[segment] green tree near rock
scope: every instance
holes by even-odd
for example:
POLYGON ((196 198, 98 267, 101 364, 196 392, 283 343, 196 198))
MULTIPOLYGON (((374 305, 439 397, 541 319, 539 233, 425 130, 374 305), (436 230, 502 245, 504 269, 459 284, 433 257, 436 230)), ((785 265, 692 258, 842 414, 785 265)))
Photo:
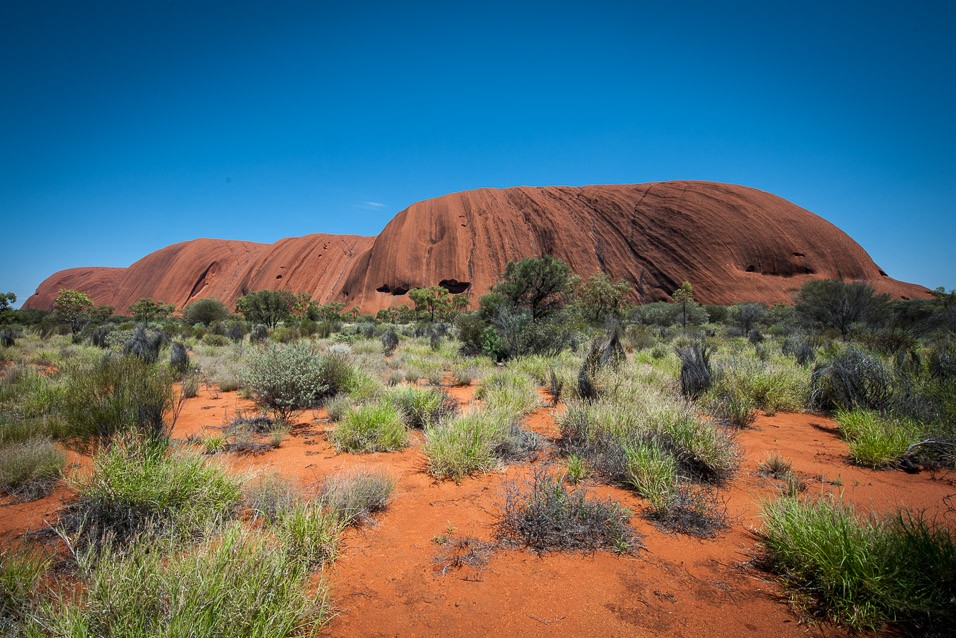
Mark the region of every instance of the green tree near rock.
MULTIPOLYGON (((508 263, 501 281, 493 288, 493 293, 503 298, 513 307, 527 309, 530 313, 532 321, 536 322, 546 318, 564 308, 573 293, 577 278, 566 263, 551 256, 537 257, 508 263)), ((489 301, 498 301, 494 298, 489 301)))
POLYGON ((627 295, 631 290, 631 285, 624 280, 612 281, 609 275, 602 272, 594 275, 579 284, 576 291, 577 299, 576 306, 581 317, 590 324, 598 324, 610 319, 621 319, 627 307, 627 295))
POLYGON ((57 320, 70 326, 71 334, 76 336, 87 322, 94 307, 92 299, 86 294, 74 289, 61 289, 53 303, 53 312, 57 320))
POLYGON ((409 291, 409 297, 415 304, 415 309, 428 314, 430 322, 434 322, 436 318, 447 318, 451 316, 457 311, 467 305, 467 298, 463 295, 453 295, 445 288, 441 286, 432 286, 423 288, 415 288, 409 291))
POLYGON ((795 296, 795 311, 804 322, 811 325, 839 331, 843 340, 847 339, 852 325, 856 323, 875 324, 886 318, 889 308, 890 296, 885 294, 877 295, 872 287, 862 282, 846 282, 836 279, 810 281, 804 284, 795 296))
POLYGON ((0 325, 4 325, 12 322, 16 312, 12 306, 16 301, 17 298, 14 292, 8 292, 4 293, 0 293, 0 325))
POLYGON ((693 295, 693 288, 690 282, 684 281, 672 294, 672 298, 679 307, 679 316, 682 326, 686 328, 688 324, 688 319, 693 310, 698 305, 693 295))
POLYGON ((174 305, 165 303, 148 298, 142 298, 130 305, 129 310, 131 314, 137 322, 144 323, 148 323, 151 321, 160 321, 169 317, 175 309, 174 305))
POLYGON ((229 317, 230 313, 228 309, 220 300, 213 298, 203 298, 195 301, 187 305, 183 310, 183 316, 186 323, 191 326, 196 324, 200 324, 208 326, 218 321, 221 321, 229 317))
POLYGON ((301 304, 301 300, 292 292, 283 290, 258 290, 242 296, 237 302, 236 311, 240 313, 249 321, 255 324, 264 324, 274 329, 279 323, 291 317, 295 309, 301 304))

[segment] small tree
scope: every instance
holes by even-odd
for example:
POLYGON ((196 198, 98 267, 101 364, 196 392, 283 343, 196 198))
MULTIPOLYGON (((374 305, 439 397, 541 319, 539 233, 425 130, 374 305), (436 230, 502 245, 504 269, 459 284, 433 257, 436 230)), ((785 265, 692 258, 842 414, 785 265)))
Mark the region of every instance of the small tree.
POLYGON ((148 298, 141 298, 132 304, 128 309, 137 322, 144 323, 148 323, 151 321, 159 321, 167 318, 175 310, 175 306, 148 298))
POLYGON ((93 323, 100 324, 106 322, 114 314, 115 308, 110 305, 97 305, 89 312, 89 318, 93 323))
POLYGON ((676 289, 672 295, 673 300, 677 303, 680 309, 679 314, 682 326, 686 328, 689 316, 692 311, 698 304, 694 298, 692 286, 689 282, 685 281, 676 289))
POLYGON ((292 316, 294 309, 299 301, 295 295, 289 291, 267 290, 260 290, 245 295, 238 300, 236 310, 251 322, 265 324, 274 329, 278 324, 292 316))
POLYGON ((228 309, 220 300, 213 298, 205 298, 193 302, 187 305, 183 310, 183 316, 186 323, 191 326, 197 324, 208 326, 216 322, 226 319, 230 314, 228 309))
POLYGON ((741 335, 750 335, 755 328, 766 319, 768 313, 766 306, 760 303, 742 303, 732 306, 730 317, 733 323, 737 328, 741 335))
POLYGON ((341 320, 341 314, 345 305, 343 302, 332 302, 327 304, 321 305, 314 302, 310 302, 306 313, 309 319, 315 321, 328 322, 333 323, 341 320))
POLYGON ((845 341, 852 325, 859 322, 876 323, 887 315, 889 304, 889 295, 876 295, 872 287, 864 283, 858 282, 847 283, 836 279, 810 281, 803 285, 795 296, 795 310, 804 323, 838 330, 845 341))
POLYGON ((54 314, 58 321, 69 324, 73 335, 77 335, 88 320, 90 313, 94 307, 92 299, 86 294, 74 289, 61 289, 53 303, 54 314))
POLYGON ((416 310, 424 311, 429 314, 429 320, 434 323, 436 314, 443 315, 452 307, 451 295, 446 288, 439 286, 432 286, 425 288, 415 288, 409 291, 409 298, 415 303, 416 310))
POLYGON ((609 319, 620 319, 624 312, 628 293, 631 289, 630 283, 622 280, 612 282, 610 276, 602 272, 592 276, 580 284, 577 289, 578 305, 582 317, 590 323, 597 324, 609 319))
POLYGON ((12 322, 15 315, 15 311, 12 307, 13 303, 15 303, 17 298, 14 292, 8 292, 4 293, 0 293, 0 326, 12 322))
POLYGON ((536 322, 553 314, 564 307, 576 284, 576 280, 567 264, 551 255, 538 258, 530 258, 508 263, 501 281, 495 286, 493 291, 508 301, 513 306, 530 310, 532 321, 536 322))

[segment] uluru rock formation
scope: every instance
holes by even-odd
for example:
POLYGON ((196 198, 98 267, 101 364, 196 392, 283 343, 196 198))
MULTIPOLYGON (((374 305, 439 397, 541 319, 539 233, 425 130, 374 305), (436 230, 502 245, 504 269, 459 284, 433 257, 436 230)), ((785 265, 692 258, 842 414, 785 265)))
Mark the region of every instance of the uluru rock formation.
POLYGON ((635 301, 665 300, 682 281, 692 282, 696 298, 703 303, 728 304, 744 301, 787 302, 807 280, 831 278, 864 282, 899 299, 928 297, 928 289, 889 278, 857 243, 828 221, 775 195, 747 187, 699 181, 676 181, 644 184, 573 187, 522 187, 465 191, 419 202, 400 212, 377 237, 315 235, 286 239, 270 245, 238 241, 199 239, 170 246, 145 257, 128 268, 85 268, 62 271, 45 280, 24 306, 48 309, 60 288, 75 288, 90 294, 96 303, 114 305, 120 312, 144 296, 182 307, 197 298, 216 297, 231 306, 244 293, 265 288, 307 293, 322 304, 336 299, 369 312, 409 301, 406 292, 415 287, 441 285, 456 293, 467 292, 473 303, 495 283, 509 261, 550 254, 565 261, 583 278, 600 271, 632 283, 635 301))

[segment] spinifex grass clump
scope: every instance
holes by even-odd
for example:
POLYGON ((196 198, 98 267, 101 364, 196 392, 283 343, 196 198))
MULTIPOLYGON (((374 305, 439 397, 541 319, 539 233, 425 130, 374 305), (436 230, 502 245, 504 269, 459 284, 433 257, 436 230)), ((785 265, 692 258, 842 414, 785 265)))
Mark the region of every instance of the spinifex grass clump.
POLYGON ((360 453, 393 451, 406 447, 408 443, 408 434, 400 412, 388 400, 381 400, 374 403, 365 404, 351 409, 331 433, 331 440, 338 450, 348 452, 360 453))
POLYGON ((389 401, 401 411, 404 421, 408 427, 421 429, 437 424, 443 420, 452 416, 457 412, 458 407, 456 402, 440 389, 430 387, 426 388, 411 386, 400 386, 389 391, 387 395, 389 401))
POLYGON ((728 353, 715 358, 714 364, 713 385, 704 398, 704 404, 719 417, 736 426, 745 426, 751 423, 754 410, 759 409, 771 414, 781 411, 800 411, 807 407, 810 391, 810 374, 806 368, 787 358, 769 353, 765 358, 760 358, 752 351, 728 353))
POLYGON ((885 520, 861 517, 849 506, 827 498, 805 503, 785 497, 764 506, 765 528, 762 535, 768 563, 818 615, 855 629, 876 629, 887 622, 899 625, 910 635, 945 635, 952 631, 956 618, 956 535, 945 525, 905 511, 885 520))
POLYGON ((709 537, 726 526, 726 513, 713 488, 695 486, 681 479, 676 460, 651 442, 641 442, 625 449, 626 481, 636 492, 648 500, 650 507, 644 515, 666 530, 702 537, 709 537))
POLYGON ((169 432, 165 417, 173 406, 173 376, 169 369, 147 363, 135 356, 107 356, 91 367, 82 367, 73 372, 67 382, 61 407, 70 435, 79 447, 86 448, 92 443, 100 443, 117 434, 132 433, 153 437, 163 437, 169 432))
POLYGON ((372 514, 386 509, 396 484, 396 479, 382 469, 359 469, 346 473, 333 475, 324 482, 321 491, 321 500, 346 524, 360 523, 369 519, 372 514))
POLYGON ((190 360, 189 355, 184 345, 178 341, 171 344, 170 351, 170 365, 175 371, 181 375, 185 375, 190 367, 190 360))
POLYGON ((33 500, 48 495, 52 490, 57 480, 61 477, 66 458, 64 454, 51 440, 44 438, 33 438, 0 447, 0 493, 11 495, 21 501, 33 500))
POLYGON ((524 458, 540 446, 538 438, 534 433, 521 428, 511 413, 492 410, 480 410, 465 414, 426 430, 426 441, 424 450, 429 459, 429 472, 439 478, 450 478, 457 481, 470 474, 493 469, 506 460, 524 458))
POLYGON ((269 474, 255 477, 246 482, 243 488, 244 494, 244 501, 251 511, 254 518, 261 518, 267 521, 275 521, 280 513, 289 509, 298 501, 298 495, 296 489, 289 481, 276 474, 269 474))
POLYGON ((653 443, 641 442, 625 448, 626 466, 626 480, 635 491, 649 501, 653 511, 665 511, 676 489, 678 478, 678 468, 674 457, 666 453, 653 443))
POLYGON ((25 546, 0 550, 0 635, 9 636, 19 635, 15 630, 26 618, 39 593, 39 587, 44 574, 49 567, 51 561, 39 551, 25 546))
POLYGON ((399 344, 400 339, 394 327, 391 327, 381 335, 381 339, 383 355, 387 356, 391 356, 395 351, 399 344))
POLYGON ((592 464, 612 480, 623 480, 625 476, 625 449, 644 442, 651 442, 674 459, 681 473, 692 478, 709 481, 719 481, 731 476, 737 465, 736 448, 728 435, 711 423, 701 420, 690 404, 666 391, 644 385, 639 394, 635 392, 626 400, 614 393, 593 403, 569 400, 567 411, 559 417, 559 425, 566 444, 570 449, 592 460, 592 464))
POLYGON ((311 568, 321 563, 333 560, 337 552, 339 537, 348 522, 339 517, 337 512, 318 501, 304 501, 295 503, 287 508, 280 510, 272 523, 272 528, 277 539, 290 560, 301 563, 305 568, 311 568))
POLYGON ((146 363, 153 363, 157 361, 164 338, 163 333, 146 329, 145 325, 141 324, 136 327, 132 337, 124 345, 123 350, 125 355, 136 357, 146 363))
POLYGON ((533 381, 527 376, 521 373, 507 370, 491 374, 481 380, 475 393, 475 397, 484 401, 485 407, 491 410, 517 417, 530 413, 540 406, 540 398, 533 381))
POLYGON ((32 365, 14 364, 5 368, 0 378, 0 445, 39 437, 62 438, 66 435, 66 425, 60 413, 60 407, 64 391, 64 374, 42 374, 32 365))
POLYGON ((69 532, 78 534, 81 545, 94 544, 109 536, 119 541, 131 539, 147 530, 154 534, 183 538, 197 534, 232 515, 242 496, 240 481, 205 461, 202 456, 188 450, 168 451, 165 446, 151 440, 131 439, 115 444, 94 457, 93 473, 77 483, 78 499, 64 519, 69 532))
POLYGON ((920 440, 921 429, 919 425, 907 419, 886 417, 872 411, 860 410, 842 410, 837 412, 836 418, 840 426, 841 432, 848 443, 853 460, 860 465, 877 468, 896 466, 909 451, 911 446, 920 440))
POLYGON ((282 637, 292 635, 313 635, 329 617, 324 592, 308 596, 305 587, 309 574, 308 564, 295 554, 298 548, 266 534, 248 531, 241 524, 233 523, 223 533, 188 551, 165 551, 154 542, 143 538, 119 552, 114 545, 106 545, 96 554, 79 553, 78 560, 85 586, 83 595, 69 597, 66 593, 34 612, 24 631, 27 635, 62 636, 170 636, 215 637, 226 635, 241 636, 282 637))
POLYGON ((640 546, 638 536, 630 525, 630 513, 614 501, 597 499, 589 495, 585 488, 568 488, 559 475, 538 468, 528 484, 523 487, 514 482, 506 486, 502 517, 499 526, 499 535, 504 539, 521 543, 539 552, 607 549, 625 554, 640 546))
POLYGON ((681 363, 680 376, 681 390, 684 396, 691 399, 696 398, 710 388, 712 381, 712 375, 710 363, 710 357, 713 351, 710 347, 700 342, 696 342, 691 344, 679 347, 676 351, 681 363))
POLYGON ((678 481, 659 504, 655 504, 644 514, 647 518, 666 530, 699 537, 712 537, 720 530, 727 527, 726 503, 720 499, 714 486, 698 486, 685 481, 678 481))
POLYGON ((493 451, 497 442, 503 438, 504 424, 501 417, 491 412, 481 411, 462 415, 446 423, 429 429, 426 433, 425 453, 429 458, 430 472, 440 478, 451 478, 457 481, 474 472, 492 470, 499 462, 493 451))
POLYGON ((850 409, 882 410, 891 406, 893 399, 894 381, 892 373, 877 355, 853 346, 849 346, 827 363, 818 365, 814 370, 811 377, 812 399, 815 406, 824 409, 850 409))

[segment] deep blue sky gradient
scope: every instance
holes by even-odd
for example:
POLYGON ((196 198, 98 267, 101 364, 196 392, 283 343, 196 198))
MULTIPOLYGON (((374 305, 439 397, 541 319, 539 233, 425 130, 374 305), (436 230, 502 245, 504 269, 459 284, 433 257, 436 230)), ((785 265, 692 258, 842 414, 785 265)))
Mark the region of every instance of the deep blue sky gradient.
POLYGON ((202 236, 267 242, 313 232, 377 234, 396 212, 419 200, 469 188, 701 179, 748 185, 778 194, 832 221, 855 238, 892 277, 929 286, 956 287, 956 210, 956 46, 956 4, 945 2, 637 2, 527 3, 265 2, 10 0, 0 6, 0 200, 5 241, 0 252, 0 291, 13 290, 22 302, 53 271, 78 265, 124 266, 165 245, 202 236))

